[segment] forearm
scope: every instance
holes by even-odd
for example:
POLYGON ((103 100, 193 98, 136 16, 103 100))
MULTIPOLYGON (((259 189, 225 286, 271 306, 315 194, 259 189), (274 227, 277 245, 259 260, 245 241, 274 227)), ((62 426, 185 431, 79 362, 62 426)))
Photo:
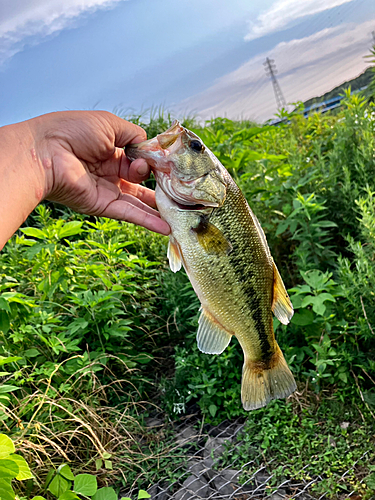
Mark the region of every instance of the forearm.
POLYGON ((42 159, 38 157, 35 139, 30 126, 30 121, 20 123, 0 128, 0 146, 1 150, 0 167, 0 249, 2 249, 6 242, 21 225, 36 206, 45 196, 45 170, 42 159))

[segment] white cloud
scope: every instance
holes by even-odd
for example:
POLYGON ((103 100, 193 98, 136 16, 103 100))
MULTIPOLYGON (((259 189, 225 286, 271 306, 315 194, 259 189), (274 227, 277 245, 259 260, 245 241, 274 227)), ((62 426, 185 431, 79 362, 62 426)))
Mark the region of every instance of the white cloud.
POLYGON ((255 22, 250 22, 250 32, 245 36, 245 40, 249 41, 280 30, 294 21, 298 19, 324 11, 352 1, 354 0, 277 0, 268 10, 260 14, 255 22))
POLYGON ((206 119, 216 116, 226 116, 233 119, 244 118, 262 121, 271 118, 276 111, 276 104, 271 81, 266 75, 263 64, 267 56, 275 59, 278 71, 278 80, 287 102, 304 101, 311 97, 322 94, 339 84, 356 76, 367 67, 363 56, 369 53, 374 20, 359 24, 349 23, 333 28, 328 28, 305 38, 279 43, 271 52, 265 52, 252 58, 236 70, 220 78, 214 85, 197 95, 185 100, 176 107, 181 112, 191 112, 198 111, 199 118, 206 119))
POLYGON ((0 65, 10 58, 29 44, 33 45, 41 41, 45 37, 57 33, 62 30, 73 25, 78 18, 84 14, 89 14, 99 9, 107 9, 112 7, 121 0, 30 0, 26 2, 23 0, 1 0, 0 13, 0 65))

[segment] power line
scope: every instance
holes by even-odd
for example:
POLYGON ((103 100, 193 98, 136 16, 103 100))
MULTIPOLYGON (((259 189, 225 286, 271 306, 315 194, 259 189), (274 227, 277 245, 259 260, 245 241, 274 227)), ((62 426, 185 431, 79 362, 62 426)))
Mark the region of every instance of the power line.
POLYGON ((277 70, 273 59, 269 59, 268 56, 263 64, 265 65, 266 73, 271 79, 273 86, 276 101, 278 109, 286 108, 286 102, 276 77, 277 70))

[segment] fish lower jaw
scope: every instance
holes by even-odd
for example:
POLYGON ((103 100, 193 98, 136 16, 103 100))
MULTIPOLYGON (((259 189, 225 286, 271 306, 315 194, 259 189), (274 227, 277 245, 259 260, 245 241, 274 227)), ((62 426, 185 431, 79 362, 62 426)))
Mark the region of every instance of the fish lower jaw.
POLYGON ((167 197, 171 205, 175 208, 180 211, 203 211, 207 210, 210 211, 214 208, 218 207, 220 204, 210 202, 206 203, 202 203, 196 202, 198 203, 189 202, 180 198, 178 200, 174 197, 171 196, 171 194, 164 191, 165 196, 167 197))

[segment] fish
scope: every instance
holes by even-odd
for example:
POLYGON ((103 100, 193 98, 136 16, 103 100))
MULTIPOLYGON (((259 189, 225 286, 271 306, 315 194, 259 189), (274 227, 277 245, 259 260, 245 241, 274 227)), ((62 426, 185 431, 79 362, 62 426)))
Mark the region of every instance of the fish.
POLYGON ((201 303, 197 334, 197 344, 200 351, 207 354, 221 354, 230 343, 232 336, 236 337, 243 351, 244 357, 241 386, 241 399, 244 410, 253 410, 265 406, 273 399, 286 398, 296 390, 296 383, 275 338, 272 312, 281 323, 288 324, 293 315, 293 307, 279 272, 274 262, 264 233, 258 220, 241 191, 227 170, 197 135, 183 126, 176 119, 169 129, 153 138, 140 143, 126 146, 125 152, 130 161, 143 157, 150 166, 156 178, 155 199, 160 215, 171 227, 167 254, 170 268, 175 273, 183 266, 201 303))

